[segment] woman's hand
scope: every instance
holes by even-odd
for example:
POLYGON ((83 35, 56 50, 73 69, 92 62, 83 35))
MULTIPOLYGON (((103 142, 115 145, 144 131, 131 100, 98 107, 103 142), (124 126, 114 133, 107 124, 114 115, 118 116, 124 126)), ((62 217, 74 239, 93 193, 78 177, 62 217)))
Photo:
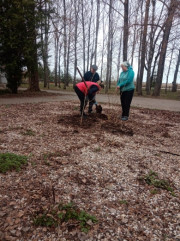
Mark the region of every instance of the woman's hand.
POLYGON ((116 88, 116 93, 117 95, 118 91, 120 88, 118 85, 116 88))

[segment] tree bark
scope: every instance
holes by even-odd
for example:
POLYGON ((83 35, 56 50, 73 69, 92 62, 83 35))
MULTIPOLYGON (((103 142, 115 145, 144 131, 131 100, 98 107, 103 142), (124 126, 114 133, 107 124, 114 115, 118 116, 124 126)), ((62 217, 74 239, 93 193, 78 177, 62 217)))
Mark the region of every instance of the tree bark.
MULTIPOLYGON (((36 23, 34 18, 33 22, 29 23, 29 25, 31 25, 32 34, 31 37, 31 54, 32 60, 30 64, 28 66, 28 70, 30 74, 29 89, 29 90, 33 92, 34 91, 40 91, 39 85, 38 70, 38 63, 37 50, 36 35, 37 37, 36 30, 36 23)), ((31 12, 32 16, 35 16, 35 2, 33 2, 33 4, 31 6, 31 12)))
POLYGON ((171 54, 170 60, 168 68, 167 76, 166 81, 165 92, 167 95, 167 89, 169 77, 170 72, 171 68, 172 60, 173 60, 174 46, 173 47, 171 54))
POLYGON ((83 0, 81 0, 82 14, 82 22, 83 36, 83 73, 85 73, 85 69, 86 55, 85 50, 86 52, 86 42, 85 29, 85 25, 84 10, 84 5, 83 0))
POLYGON ((172 92, 176 92, 177 90, 177 77, 179 69, 180 63, 180 50, 179 48, 178 60, 177 58, 176 69, 175 70, 174 77, 172 85, 172 92))
POLYGON ((139 77, 137 85, 138 86, 137 91, 138 91, 138 95, 142 95, 142 85, 144 72, 145 64, 145 59, 147 46, 146 42, 147 34, 147 30, 149 15, 150 0, 147 0, 146 2, 146 6, 144 22, 143 36, 142 40, 141 57, 141 66, 140 70, 139 77))
POLYGON ((151 25, 152 23, 151 27, 150 38, 149 53, 147 67, 148 65, 147 69, 147 73, 146 88, 146 94, 149 95, 151 94, 151 78, 150 80, 151 74, 151 69, 154 53, 154 42, 153 44, 154 29, 155 13, 156 0, 152 0, 153 9, 152 12, 152 18, 151 25))
POLYGON ((105 93, 109 92, 108 91, 109 86, 110 72, 110 56, 111 40, 111 35, 112 31, 111 30, 112 26, 110 25, 112 25, 112 21, 111 16, 112 18, 111 14, 112 16, 112 1, 114 0, 108 0, 110 1, 109 4, 109 12, 108 16, 109 20, 108 38, 107 49, 107 65, 106 78, 106 82, 105 93))
MULTIPOLYGON (((67 32, 66 28, 67 22, 66 7, 66 2, 67 1, 63 0, 63 8, 64 14, 63 18, 64 30, 64 76, 66 75, 67 71, 67 32)), ((64 89, 66 89, 67 83, 66 78, 64 78, 64 89)))
POLYGON ((121 31, 120 38, 120 42, 118 54, 117 63, 117 82, 119 80, 119 76, 120 66, 121 52, 122 46, 122 33, 121 31))
POLYGON ((78 19, 79 5, 76 0, 74 0, 74 6, 75 10, 74 8, 75 20, 75 29, 74 44, 74 59, 75 57, 74 66, 74 77, 73 84, 75 87, 76 82, 77 64, 77 47, 78 31, 78 19))
POLYGON ((129 17, 129 0, 124 0, 124 27, 123 42, 123 61, 127 61, 128 59, 128 46, 129 30, 129 21, 128 23, 129 17))
POLYGON ((95 48, 95 58, 94 62, 96 65, 97 59, 97 46, 98 40, 99 26, 99 20, 100 6, 100 0, 97 0, 97 7, 96 22, 96 33, 95 48))
POLYGON ((91 27, 92 23, 91 25, 92 20, 93 10, 93 0, 91 0, 91 12, 89 20, 88 29, 88 38, 87 53, 87 64, 86 71, 88 71, 90 66, 89 67, 89 63, 91 63, 90 47, 91 39, 91 27))
POLYGON ((54 68, 55 74, 55 86, 57 86, 58 78, 58 72, 57 74, 58 70, 58 56, 59 50, 58 52, 59 46, 59 37, 57 32, 55 35, 55 70, 54 68))
POLYGON ((171 0, 170 5, 168 9, 168 16, 165 23, 165 28, 163 37, 162 44, 159 61, 158 66, 157 76, 157 80, 155 86, 153 94, 155 96, 159 96, 160 94, 161 87, 162 83, 164 69, 166 54, 169 37, 171 29, 174 16, 178 5, 178 1, 176 0, 171 0))

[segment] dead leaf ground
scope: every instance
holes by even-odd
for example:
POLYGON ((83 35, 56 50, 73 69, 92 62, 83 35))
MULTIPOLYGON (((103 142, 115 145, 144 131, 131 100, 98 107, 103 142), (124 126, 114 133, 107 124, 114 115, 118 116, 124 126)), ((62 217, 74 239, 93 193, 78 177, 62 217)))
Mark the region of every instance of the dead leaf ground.
POLYGON ((180 240, 179 232, 180 208, 179 202, 180 182, 180 154, 179 150, 180 142, 180 113, 143 109, 131 109, 131 116, 129 122, 123 123, 119 120, 120 110, 118 106, 103 106, 103 115, 93 114, 80 124, 79 107, 77 103, 57 103, 9 105, 2 105, 0 109, 0 153, 10 152, 29 156, 28 165, 18 173, 14 172, 0 175, 0 240, 17 240, 21 241, 32 240, 55 240, 67 241, 73 240, 125 240, 129 241, 140 240, 145 241, 180 240), (81 233, 77 227, 73 227, 69 224, 64 224, 56 229, 40 228, 34 227, 32 221, 35 214, 43 209, 47 209, 54 204, 53 189, 55 194, 55 203, 63 202, 64 203, 73 202, 80 208, 97 217, 98 223, 94 225, 88 234, 81 233), (139 181, 139 177, 147 174, 151 170, 157 172, 162 179, 169 180, 177 197, 173 197, 167 190, 161 190, 156 194, 152 194, 153 187, 139 181))

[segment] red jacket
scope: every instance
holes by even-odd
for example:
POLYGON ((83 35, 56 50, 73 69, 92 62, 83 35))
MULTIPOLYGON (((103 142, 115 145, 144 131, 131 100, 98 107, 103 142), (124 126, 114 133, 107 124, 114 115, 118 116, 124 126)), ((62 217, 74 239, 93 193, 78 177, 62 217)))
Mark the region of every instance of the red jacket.
POLYGON ((86 96, 88 93, 88 91, 93 85, 97 86, 100 91, 100 87, 97 83, 89 81, 88 81, 84 83, 84 82, 81 82, 77 84, 76 85, 80 91, 84 93, 86 96), (86 85, 87 85, 88 86, 87 87, 86 88, 86 85), (88 87, 88 89, 87 91, 87 88, 88 87), (87 84, 85 85, 85 83, 87 84))

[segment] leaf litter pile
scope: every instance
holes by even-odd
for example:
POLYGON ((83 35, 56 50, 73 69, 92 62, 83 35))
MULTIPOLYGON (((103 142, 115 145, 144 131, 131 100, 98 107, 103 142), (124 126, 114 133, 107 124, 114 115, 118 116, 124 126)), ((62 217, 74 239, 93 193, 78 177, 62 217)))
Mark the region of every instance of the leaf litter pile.
POLYGON ((180 154, 179 150, 180 142, 180 113, 143 109, 132 108, 129 122, 123 122, 119 119, 121 107, 104 105, 102 114, 94 114, 83 120, 82 125, 78 111, 79 107, 77 103, 66 102, 62 103, 55 102, 53 103, 10 105, 1 105, 0 112, 0 153, 11 153, 28 157, 27 164, 21 167, 20 171, 12 170, 0 174, 0 240, 59 240, 63 241, 80 240, 114 240, 140 240, 144 241, 169 240, 180 240, 179 224, 180 216, 180 154))

